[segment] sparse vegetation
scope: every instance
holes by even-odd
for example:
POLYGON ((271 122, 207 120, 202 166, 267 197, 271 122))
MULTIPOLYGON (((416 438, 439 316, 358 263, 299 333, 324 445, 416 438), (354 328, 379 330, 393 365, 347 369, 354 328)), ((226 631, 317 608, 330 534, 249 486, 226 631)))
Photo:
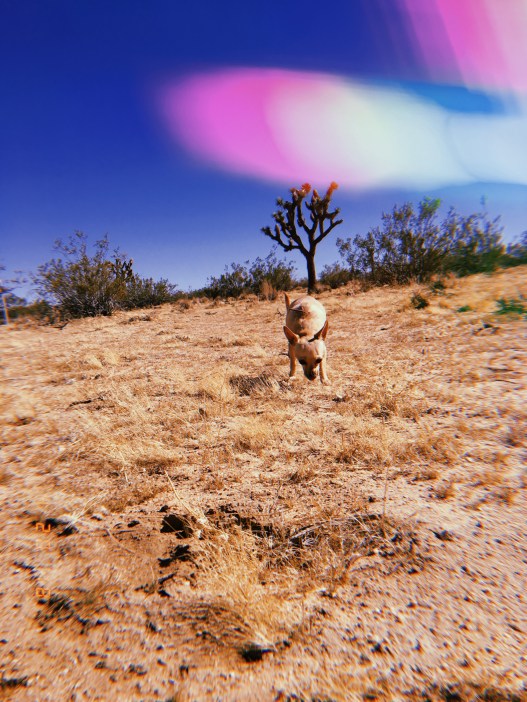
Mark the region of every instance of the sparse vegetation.
POLYGON ((295 284, 293 275, 294 265, 278 259, 274 248, 265 259, 257 257, 251 266, 248 260, 243 264, 232 263, 220 277, 210 277, 207 286, 193 294, 203 294, 214 299, 219 298, 238 298, 244 294, 251 293, 262 296, 265 300, 275 299, 278 291, 289 291, 295 284))
POLYGON ((339 251, 351 276, 378 285, 406 284, 413 280, 423 283, 429 280, 435 275, 451 272, 461 277, 481 272, 490 273, 501 267, 515 266, 527 259, 527 238, 525 234, 521 240, 506 247, 502 239, 503 230, 499 216, 491 221, 485 211, 463 216, 451 208, 444 220, 439 220, 439 209, 442 202, 438 199, 424 198, 415 209, 412 203, 395 206, 390 213, 382 213, 382 226, 372 228, 365 236, 337 240, 339 251))
POLYGON ((353 279, 353 275, 351 271, 345 268, 338 263, 335 263, 330 265, 326 265, 322 270, 320 277, 320 282, 324 285, 328 285, 332 290, 341 287, 349 283, 353 279))
POLYGON ((371 695, 392 700, 409 690, 416 700, 441 690, 498 689, 517 694, 523 684, 516 665, 523 650, 524 614, 518 597, 521 554, 516 537, 524 526, 525 344, 512 317, 496 315, 496 299, 516 304, 525 300, 525 269, 518 267, 489 276, 451 277, 418 289, 429 304, 424 312, 415 313, 409 301, 417 286, 375 288, 349 296, 350 286, 321 293, 328 312, 331 388, 288 383, 282 313, 273 300, 180 301, 135 313, 115 309, 113 316, 74 320, 62 330, 18 325, 0 330, 6 380, 0 417, 3 424, 2 512, 5 516, 1 557, 5 636, 16 655, 3 661, 3 680, 27 679, 33 698, 69 698, 76 681, 69 676, 33 676, 45 651, 47 670, 60 671, 73 654, 86 696, 100 694, 101 676, 110 676, 116 696, 169 699, 176 680, 182 699, 205 699, 210 689, 223 698, 276 699, 281 689, 293 699, 346 699, 371 695), (49 534, 34 529, 38 522, 51 527, 49 534), (457 315, 464 304, 478 314, 457 315))
POLYGON ((65 318, 75 318, 100 315, 108 316, 118 309, 127 309, 150 306, 173 300, 176 296, 175 286, 162 279, 158 281, 142 278, 132 270, 133 261, 122 259, 116 251, 112 260, 109 255, 110 244, 107 235, 95 243, 93 256, 89 253, 87 235, 77 230, 66 242, 59 240, 55 241, 55 249, 62 257, 52 259, 39 267, 34 279, 37 290, 44 302, 39 304, 55 305, 65 318))
POLYGON ((510 298, 512 299, 501 298, 497 300, 497 313, 501 315, 508 314, 516 315, 527 316, 527 305, 526 301, 522 298, 518 299, 510 298))
POLYGON ((411 296, 411 302, 412 306, 416 309, 423 309, 429 306, 429 301, 421 293, 417 292, 411 296))

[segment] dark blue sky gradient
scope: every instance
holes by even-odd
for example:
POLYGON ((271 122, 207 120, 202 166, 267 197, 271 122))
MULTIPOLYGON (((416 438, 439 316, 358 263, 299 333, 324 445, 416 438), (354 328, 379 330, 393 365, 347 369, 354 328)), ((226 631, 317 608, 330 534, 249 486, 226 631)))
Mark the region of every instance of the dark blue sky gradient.
MULTIPOLYGON (((276 197, 288 193, 283 187, 212 169, 187 154, 166 136, 155 109, 154 92, 161 82, 198 71, 237 66, 270 67, 319 71, 375 81, 413 81, 413 89, 451 108, 498 110, 500 105, 461 88, 430 92, 425 71, 409 48, 404 22, 389 0, 340 0, 327 6, 317 2, 195 2, 116 0, 0 0, 0 261, 10 272, 16 269, 30 270, 51 257, 53 241, 81 229, 94 241, 107 232, 113 245, 120 247, 136 260, 136 268, 144 275, 169 278, 183 288, 203 286, 208 276, 221 273, 225 264, 267 254, 272 243, 260 233, 260 227, 270 223, 276 197)), ((502 214, 508 239, 527 229, 527 188, 483 185, 412 194, 393 190, 353 194, 338 190, 334 198, 346 218, 337 235, 350 236, 378 223, 381 211, 407 200, 416 201, 425 195, 439 196, 463 212, 475 211, 484 195, 491 215, 502 214)), ((333 238, 320 247, 319 265, 338 259, 333 238)), ((298 272, 305 274, 301 259, 298 272)))

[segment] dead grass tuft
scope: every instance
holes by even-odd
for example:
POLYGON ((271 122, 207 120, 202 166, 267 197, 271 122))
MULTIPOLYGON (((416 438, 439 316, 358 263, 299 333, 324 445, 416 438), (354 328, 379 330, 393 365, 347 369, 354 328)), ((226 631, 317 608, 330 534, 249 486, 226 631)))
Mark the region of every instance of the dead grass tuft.
POLYGON ((232 403, 235 399, 235 395, 232 389, 230 382, 233 372, 231 368, 224 368, 198 380, 198 386, 197 397, 205 397, 223 403, 232 403))
POLYGON ((442 500, 446 500, 452 498, 455 493, 455 489, 453 481, 446 481, 435 488, 434 492, 434 496, 438 499, 442 500))
POLYGON ((265 371, 256 376, 239 375, 231 377, 229 381, 232 387, 242 396, 249 396, 255 393, 267 393, 280 390, 280 385, 277 379, 269 371, 265 371))
POLYGON ((264 414, 237 419, 231 424, 230 441, 232 446, 235 451, 253 451, 260 452, 281 438, 284 434, 282 427, 283 422, 278 411, 271 411, 264 414))

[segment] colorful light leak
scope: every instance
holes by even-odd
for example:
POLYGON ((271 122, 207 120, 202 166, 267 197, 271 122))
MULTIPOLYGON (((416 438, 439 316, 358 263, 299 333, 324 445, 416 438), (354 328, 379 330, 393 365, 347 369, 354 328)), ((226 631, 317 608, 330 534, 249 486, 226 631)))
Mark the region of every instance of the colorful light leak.
POLYGON ((484 87, 493 90, 512 92, 527 92, 527 0, 398 0, 404 14, 408 17, 415 43, 433 79, 449 82, 460 82, 468 86, 484 87))
POLYGON ((428 76, 427 91, 418 91, 412 84, 365 82, 332 75, 275 69, 238 68, 191 76, 162 88, 160 101, 162 117, 174 139, 206 162, 236 173, 287 184, 308 181, 322 183, 336 180, 343 187, 355 190, 382 188, 422 189, 482 182, 527 184, 527 0, 398 0, 408 23, 408 35, 413 38, 413 54, 421 56, 428 76), (438 97, 447 85, 478 90, 500 109, 479 108, 468 111, 451 104, 447 106, 438 97))

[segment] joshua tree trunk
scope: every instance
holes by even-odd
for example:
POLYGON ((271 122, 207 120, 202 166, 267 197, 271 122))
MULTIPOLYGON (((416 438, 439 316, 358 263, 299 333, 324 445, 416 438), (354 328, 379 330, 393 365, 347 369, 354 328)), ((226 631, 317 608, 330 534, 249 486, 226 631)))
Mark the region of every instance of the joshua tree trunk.
POLYGON ((307 265, 308 281, 308 293, 312 294, 316 292, 317 284, 317 279, 315 259, 315 250, 308 252, 306 256, 307 265))

